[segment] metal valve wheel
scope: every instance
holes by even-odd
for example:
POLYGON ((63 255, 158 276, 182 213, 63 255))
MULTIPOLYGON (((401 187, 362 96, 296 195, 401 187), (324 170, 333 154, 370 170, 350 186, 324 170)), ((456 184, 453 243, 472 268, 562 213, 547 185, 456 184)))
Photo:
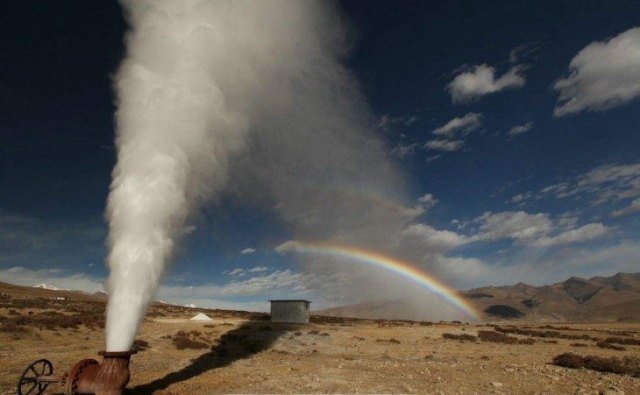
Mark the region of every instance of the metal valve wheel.
POLYGON ((30 364, 25 370, 20 377, 17 386, 17 395, 40 395, 45 391, 49 384, 48 382, 39 382, 37 377, 52 375, 53 373, 53 365, 49 360, 41 359, 30 364))

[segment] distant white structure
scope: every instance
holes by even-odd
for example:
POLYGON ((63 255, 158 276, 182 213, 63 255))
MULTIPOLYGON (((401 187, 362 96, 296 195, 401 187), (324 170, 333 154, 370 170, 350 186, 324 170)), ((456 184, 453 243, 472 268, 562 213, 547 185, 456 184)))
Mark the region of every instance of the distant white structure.
POLYGON ((212 319, 205 314, 204 313, 200 313, 198 314, 192 318, 190 319, 193 321, 213 321, 212 319))
POLYGON ((197 307, 193 304, 187 304, 183 307, 191 308, 195 308, 197 307))
POLYGON ((270 321, 277 323, 309 323, 310 315, 310 301, 304 300, 271 300, 271 306, 270 321))

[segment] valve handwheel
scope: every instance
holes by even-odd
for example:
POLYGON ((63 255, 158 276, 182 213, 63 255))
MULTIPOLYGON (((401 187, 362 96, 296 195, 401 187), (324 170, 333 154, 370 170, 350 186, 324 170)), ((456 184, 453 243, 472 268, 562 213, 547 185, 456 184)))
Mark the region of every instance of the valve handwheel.
POLYGON ((21 375, 17 385, 17 395, 40 395, 45 391, 49 384, 48 382, 38 382, 38 377, 40 376, 53 374, 53 365, 49 360, 41 359, 30 364, 21 375))

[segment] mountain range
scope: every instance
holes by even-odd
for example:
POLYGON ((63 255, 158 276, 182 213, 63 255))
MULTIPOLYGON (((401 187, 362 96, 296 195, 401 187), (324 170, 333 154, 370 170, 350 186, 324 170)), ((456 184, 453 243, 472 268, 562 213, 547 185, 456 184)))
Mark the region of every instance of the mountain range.
MULTIPOLYGON (((591 321, 640 321, 640 273, 619 273, 611 277, 595 277, 587 279, 578 277, 572 277, 562 282, 543 286, 534 286, 521 283, 510 286, 488 286, 459 292, 459 296, 463 297, 481 313, 481 321, 496 321, 511 320, 548 322, 591 321)), ((345 317, 377 319, 395 319, 428 320, 438 316, 437 307, 429 300, 414 296, 400 299, 371 301, 345 306, 316 311, 315 314, 345 317)))

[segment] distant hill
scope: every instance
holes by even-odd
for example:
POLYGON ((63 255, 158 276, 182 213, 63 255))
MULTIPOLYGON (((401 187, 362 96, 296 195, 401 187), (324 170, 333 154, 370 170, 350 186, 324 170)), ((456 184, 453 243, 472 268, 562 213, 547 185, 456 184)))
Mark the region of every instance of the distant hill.
MULTIPOLYGON (((510 286, 490 286, 459 292, 483 314, 482 319, 488 321, 513 320, 567 321, 640 321, 640 273, 619 273, 611 277, 595 277, 588 279, 573 277, 555 284, 538 287, 521 283, 510 286)), ((428 320, 438 316, 437 306, 426 302, 417 297, 392 300, 378 300, 318 311, 313 313, 328 316, 379 319, 399 319, 428 320)))
POLYGON ((2 282, 0 282, 0 294, 7 294, 15 298, 24 298, 35 297, 52 299, 61 298, 85 301, 105 301, 105 297, 100 296, 99 293, 92 294, 80 291, 75 291, 59 289, 45 284, 41 284, 33 287, 15 285, 2 282))

